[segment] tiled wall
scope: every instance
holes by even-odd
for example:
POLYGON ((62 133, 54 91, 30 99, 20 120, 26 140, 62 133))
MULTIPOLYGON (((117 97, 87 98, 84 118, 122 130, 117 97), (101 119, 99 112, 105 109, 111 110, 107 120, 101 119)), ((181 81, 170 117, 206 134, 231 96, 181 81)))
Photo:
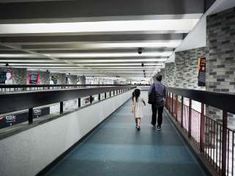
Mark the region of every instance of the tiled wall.
POLYGON ((206 48, 195 48, 197 49, 193 49, 184 51, 176 52, 175 57, 175 62, 173 63, 166 63, 164 71, 162 70, 158 73, 163 74, 165 79, 163 81, 167 86, 172 87, 184 88, 193 89, 205 89, 205 87, 199 87, 198 84, 198 58, 202 57, 206 57, 207 59, 207 53, 208 53, 206 48))
MULTIPOLYGON (((206 90, 216 92, 231 93, 235 93, 235 8, 233 8, 207 17, 207 44, 209 51, 209 56, 207 62, 207 71, 206 80, 207 84, 206 86, 206 90)), ((215 108, 209 107, 211 108, 207 108, 207 114, 211 117, 217 119, 222 119, 222 111, 215 108)), ((230 115, 230 120, 234 119, 234 115, 230 115)))
MULTIPOLYGON (((166 84, 169 86, 184 88, 201 89, 205 89, 208 91, 228 93, 235 93, 235 8, 233 8, 207 17, 207 46, 202 48, 198 48, 184 51, 176 52, 175 57, 175 63, 170 63, 166 64, 165 70, 166 84), (198 81, 198 69, 197 71, 198 59, 200 57, 206 57, 206 87, 198 87, 197 83, 198 81)), ((221 111, 215 108, 207 107, 207 115, 213 118, 218 119, 222 118, 221 111)), ((229 116, 232 118, 234 116, 229 116)))
POLYGON ((214 15, 208 16, 207 19, 207 45, 209 49, 209 57, 207 61, 207 80, 206 78, 207 84, 206 89, 210 91, 221 92, 226 92, 235 93, 235 8, 233 8, 214 15))
POLYGON ((171 87, 175 87, 175 63, 166 63, 165 66, 165 82, 164 82, 166 86, 171 87))
POLYGON ((203 48, 198 48, 184 51, 178 52, 176 52, 175 57, 175 87, 185 88, 194 89, 204 89, 204 87, 199 87, 198 84, 198 58, 202 57, 206 57, 207 59, 207 50, 204 46, 203 48))

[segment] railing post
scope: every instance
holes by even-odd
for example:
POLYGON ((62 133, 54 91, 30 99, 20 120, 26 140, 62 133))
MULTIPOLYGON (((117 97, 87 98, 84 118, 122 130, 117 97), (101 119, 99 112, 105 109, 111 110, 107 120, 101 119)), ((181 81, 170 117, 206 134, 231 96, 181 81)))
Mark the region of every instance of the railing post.
POLYGON ((60 102, 60 114, 63 114, 63 102, 64 101, 60 102))
POLYGON ((167 93, 167 100, 168 98, 167 102, 168 100, 167 106, 170 113, 170 92, 167 93))
POLYGON ((177 116, 178 106, 178 95, 176 95, 175 98, 176 99, 175 102, 175 112, 176 116, 175 114, 176 121, 178 121, 177 117, 178 115, 177 116))
POLYGON ((28 115, 28 124, 32 124, 33 122, 33 108, 29 108, 28 115))
POLYGON ((183 116, 184 102, 184 98, 185 97, 181 96, 181 126, 183 129, 183 116))
POLYGON ((99 92, 98 97, 98 101, 102 100, 101 99, 101 96, 99 92))
POLYGON ((174 94, 172 92, 172 96, 171 101, 172 99, 171 104, 171 112, 174 118, 174 113, 173 106, 174 102, 173 101, 174 94))
POLYGON ((225 111, 223 111, 223 121, 222 136, 222 176, 226 176, 226 154, 227 138, 227 112, 225 111))
POLYGON ((189 99, 189 114, 188 118, 189 116, 188 123, 188 137, 191 137, 191 126, 192 112, 192 101, 193 100, 189 99))
POLYGON ((92 104, 93 100, 93 98, 94 97, 90 96, 90 104, 92 104))
POLYGON ((81 106, 81 98, 78 98, 78 108, 82 107, 81 106))
POLYGON ((204 150, 205 133, 205 122, 204 107, 205 106, 202 102, 201 104, 201 108, 200 123, 200 152, 203 152, 204 150))
POLYGON ((107 93, 105 91, 104 96, 105 100, 107 97, 107 93))

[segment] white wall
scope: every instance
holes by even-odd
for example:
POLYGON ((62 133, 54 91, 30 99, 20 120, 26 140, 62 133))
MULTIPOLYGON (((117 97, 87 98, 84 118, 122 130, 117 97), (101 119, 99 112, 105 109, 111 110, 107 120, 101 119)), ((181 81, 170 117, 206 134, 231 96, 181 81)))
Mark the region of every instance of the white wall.
POLYGON ((132 90, 125 93, 111 98, 69 114, 63 116, 57 119, 35 127, 17 134, 4 139, 0 141, 0 176, 31 176, 35 175, 59 156, 90 131, 98 124, 107 117, 119 107, 127 100, 131 97, 132 90))
POLYGON ((235 6, 235 0, 216 0, 214 3, 201 18, 197 25, 194 28, 186 37, 179 47, 176 48, 176 52, 178 51, 182 51, 192 49, 203 47, 207 46, 206 45, 206 18, 207 16, 212 14, 217 13, 226 9, 227 9, 231 8, 235 6))
POLYGON ((178 48, 176 48, 176 52, 181 51, 192 49, 203 47, 207 46, 206 45, 206 15, 204 15, 200 20, 199 22, 195 27, 186 37, 178 48))

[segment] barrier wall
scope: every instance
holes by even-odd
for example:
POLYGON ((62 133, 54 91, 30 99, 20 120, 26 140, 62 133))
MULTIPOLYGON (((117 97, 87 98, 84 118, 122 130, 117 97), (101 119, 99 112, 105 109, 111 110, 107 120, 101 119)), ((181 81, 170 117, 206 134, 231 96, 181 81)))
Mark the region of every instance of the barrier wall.
POLYGON ((110 98, 100 102, 79 110, 63 116, 59 118, 35 127, 17 134, 4 139, 0 141, 0 176, 31 176, 35 175, 43 169, 74 144, 78 141, 85 135, 89 132, 97 125, 105 119, 125 102, 131 97, 132 90, 127 92, 110 98))

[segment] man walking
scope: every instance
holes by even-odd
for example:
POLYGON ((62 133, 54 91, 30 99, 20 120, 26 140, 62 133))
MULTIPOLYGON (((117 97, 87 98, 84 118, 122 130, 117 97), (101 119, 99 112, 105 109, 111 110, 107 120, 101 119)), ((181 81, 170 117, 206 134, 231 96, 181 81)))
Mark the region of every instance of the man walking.
POLYGON ((150 97, 150 93, 154 97, 151 103, 152 105, 152 119, 151 123, 155 129, 156 123, 156 116, 158 112, 157 130, 161 130, 162 120, 162 115, 165 102, 166 94, 166 87, 161 83, 162 79, 162 75, 157 75, 156 80, 156 81, 151 87, 149 91, 149 95, 150 97))

